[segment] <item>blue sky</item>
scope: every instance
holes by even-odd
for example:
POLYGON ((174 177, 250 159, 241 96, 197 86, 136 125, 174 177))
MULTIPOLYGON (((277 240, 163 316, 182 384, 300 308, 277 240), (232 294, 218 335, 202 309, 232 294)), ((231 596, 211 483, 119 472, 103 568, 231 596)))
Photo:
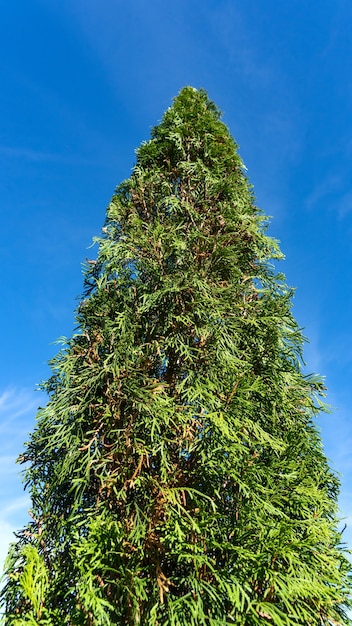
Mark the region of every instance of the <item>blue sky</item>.
MULTIPOLYGON (((0 10, 0 191, 1 332, 2 356, 0 368, 0 562, 13 531, 26 521, 29 502, 18 477, 18 467, 13 463, 33 426, 37 406, 46 401, 34 387, 49 375, 47 360, 56 353, 55 338, 72 333, 76 300, 82 289, 81 262, 95 253, 88 249, 93 236, 99 234, 104 221, 105 208, 116 185, 130 174, 135 151, 184 84, 204 88, 224 112, 224 119, 238 143, 260 206, 272 218, 269 234, 279 239, 287 260, 279 268, 286 273, 288 283, 297 288, 293 311, 310 342, 304 351, 308 369, 327 376, 328 400, 335 408, 333 414, 320 418, 325 449, 334 467, 342 473, 341 511, 352 524, 351 483, 352 473, 352 422, 350 417, 352 368, 351 294, 352 228, 352 5, 349 0, 237 0, 128 0, 16 0, 3 0, 0 10)), ((348 528, 344 536, 352 547, 352 531, 348 528)))

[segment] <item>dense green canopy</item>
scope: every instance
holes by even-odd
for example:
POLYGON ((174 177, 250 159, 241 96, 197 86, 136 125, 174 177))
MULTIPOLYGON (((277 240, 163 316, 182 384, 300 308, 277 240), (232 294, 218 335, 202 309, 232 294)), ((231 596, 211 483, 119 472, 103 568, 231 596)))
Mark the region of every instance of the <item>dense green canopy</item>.
POLYGON ((313 418, 321 410, 322 380, 304 373, 301 366, 302 334, 290 312, 292 292, 275 272, 273 261, 282 257, 276 241, 266 235, 266 219, 257 208, 235 143, 205 91, 183 88, 148 141, 137 150, 137 161, 130 178, 118 186, 109 206, 96 261, 89 261, 85 269, 85 292, 77 313, 77 330, 51 364, 53 375, 45 385, 50 397, 46 407, 39 410, 37 425, 20 460, 27 463, 26 478, 32 501, 31 521, 10 550, 3 596, 6 604, 5 626, 46 625, 217 626, 234 623, 251 626, 267 623, 279 626, 349 623, 345 613, 351 588, 350 567, 341 547, 336 523, 338 480, 328 465, 313 418))

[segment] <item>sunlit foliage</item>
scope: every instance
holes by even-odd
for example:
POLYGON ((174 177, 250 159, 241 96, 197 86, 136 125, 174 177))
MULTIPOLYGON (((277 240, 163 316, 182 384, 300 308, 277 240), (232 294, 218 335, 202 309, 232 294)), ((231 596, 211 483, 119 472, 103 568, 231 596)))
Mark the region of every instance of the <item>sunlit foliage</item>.
POLYGON ((52 376, 45 386, 50 398, 46 407, 39 410, 37 425, 20 460, 27 463, 26 478, 32 501, 31 520, 9 552, 4 590, 5 626, 44 625, 217 626, 234 623, 246 626, 269 624, 277 626, 347 623, 350 569, 337 532, 336 505, 339 483, 326 461, 314 419, 322 408, 323 383, 319 377, 306 375, 302 369, 302 335, 290 311, 292 293, 272 264, 282 257, 276 241, 266 235, 266 220, 257 207, 235 143, 206 92, 188 87, 182 90, 146 143, 139 148, 132 176, 118 187, 110 203, 97 258, 86 265, 84 295, 77 312, 77 333, 63 341, 62 350, 52 362, 52 376))

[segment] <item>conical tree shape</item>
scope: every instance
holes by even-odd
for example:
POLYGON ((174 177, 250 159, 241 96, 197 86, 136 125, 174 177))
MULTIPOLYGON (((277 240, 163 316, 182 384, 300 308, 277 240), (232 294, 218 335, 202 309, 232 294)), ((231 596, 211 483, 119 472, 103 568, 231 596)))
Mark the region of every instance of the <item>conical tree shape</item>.
POLYGON ((351 588, 350 567, 342 549, 336 526, 338 480, 329 468, 313 419, 321 408, 322 380, 306 376, 301 369, 302 336, 289 308, 292 294, 270 263, 281 256, 276 242, 265 234, 265 220, 256 205, 235 145, 215 106, 204 91, 187 87, 181 91, 148 142, 140 146, 132 176, 118 187, 109 206, 97 261, 86 264, 84 297, 78 309, 78 332, 65 342, 63 350, 52 362, 53 375, 46 385, 50 400, 39 412, 37 426, 21 459, 29 465, 25 473, 32 500, 32 520, 9 552, 5 590, 5 626, 43 625, 217 626, 234 623, 246 626, 269 624, 280 626, 349 623, 345 613, 351 588))

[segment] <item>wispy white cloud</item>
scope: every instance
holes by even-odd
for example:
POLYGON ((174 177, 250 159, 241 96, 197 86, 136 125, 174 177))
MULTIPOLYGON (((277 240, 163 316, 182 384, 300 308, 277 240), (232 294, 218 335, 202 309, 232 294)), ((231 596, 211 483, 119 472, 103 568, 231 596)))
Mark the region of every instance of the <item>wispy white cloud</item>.
POLYGON ((315 186, 305 199, 305 205, 308 210, 312 210, 317 208, 321 209, 323 207, 333 211, 336 216, 341 219, 352 212, 352 191, 350 187, 350 179, 348 174, 342 172, 338 174, 333 173, 325 178, 315 186))
POLYGON ((0 393, 0 420, 3 420, 3 416, 10 417, 12 419, 16 419, 31 410, 36 403, 33 392, 26 390, 18 390, 14 388, 11 388, 0 393))
POLYGON ((10 541, 14 540, 13 532, 22 526, 25 521, 30 502, 28 495, 24 493, 22 484, 19 475, 20 469, 15 461, 22 449, 24 440, 33 426, 35 412, 40 400, 39 394, 26 389, 11 388, 0 392, 0 571, 2 569, 10 541))
POLYGON ((2 512, 3 517, 7 518, 8 517, 19 511, 23 511, 24 509, 28 510, 30 503, 30 498, 26 495, 12 499, 5 507, 2 512))
POLYGON ((0 475, 2 476, 6 475, 7 476, 14 474, 18 475, 18 468, 15 464, 15 459, 16 457, 12 455, 1 455, 0 458, 0 475))
POLYGON ((342 180, 340 175, 332 174, 317 184, 312 190, 306 198, 305 204, 308 209, 314 209, 317 205, 325 200, 327 196, 334 194, 336 197, 336 193, 340 192, 343 181, 342 180))
POLYGON ((12 146, 0 145, 0 154, 7 158, 25 160, 35 162, 46 162, 44 163, 53 162, 71 165, 93 165, 95 166, 99 164, 99 160, 87 159, 69 154, 44 152, 31 147, 21 146, 12 146))
POLYGON ((352 212, 352 191, 350 190, 343 194, 339 201, 338 205, 338 209, 339 217, 343 218, 352 212))
POLYGON ((352 461, 351 457, 352 437, 352 424, 350 418, 350 410, 340 394, 335 390, 331 389, 328 393, 328 401, 332 408, 332 413, 326 415, 322 414, 318 420, 318 424, 321 428, 322 435, 324 446, 324 451, 329 461, 330 465, 338 475, 341 485, 339 501, 339 516, 341 520, 339 526, 341 530, 346 526, 341 540, 352 547, 352 496, 351 485, 352 461))

